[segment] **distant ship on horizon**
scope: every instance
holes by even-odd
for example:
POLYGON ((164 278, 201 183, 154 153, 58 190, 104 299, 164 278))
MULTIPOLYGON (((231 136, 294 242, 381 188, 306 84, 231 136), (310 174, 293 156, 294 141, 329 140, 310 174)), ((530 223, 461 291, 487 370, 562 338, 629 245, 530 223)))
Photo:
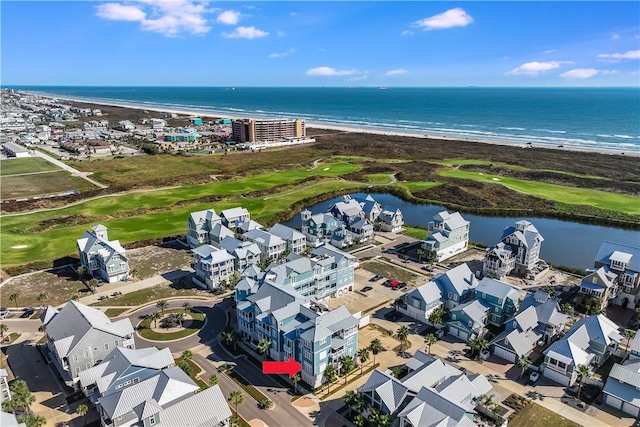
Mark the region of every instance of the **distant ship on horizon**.
POLYGON ((380 90, 386 90, 389 88, 385 86, 381 86, 377 88, 380 90))

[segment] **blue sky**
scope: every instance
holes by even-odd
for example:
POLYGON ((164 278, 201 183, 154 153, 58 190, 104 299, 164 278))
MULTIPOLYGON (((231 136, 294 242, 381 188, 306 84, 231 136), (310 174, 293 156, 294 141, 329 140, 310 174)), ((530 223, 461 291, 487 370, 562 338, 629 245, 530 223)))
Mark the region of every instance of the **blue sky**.
POLYGON ((113 85, 180 86, 612 86, 640 86, 640 8, 637 1, 617 2, 424 2, 342 1, 322 2, 208 2, 179 0, 167 1, 147 0, 138 2, 86 1, 55 2, 3 1, 1 7, 1 85, 113 85))

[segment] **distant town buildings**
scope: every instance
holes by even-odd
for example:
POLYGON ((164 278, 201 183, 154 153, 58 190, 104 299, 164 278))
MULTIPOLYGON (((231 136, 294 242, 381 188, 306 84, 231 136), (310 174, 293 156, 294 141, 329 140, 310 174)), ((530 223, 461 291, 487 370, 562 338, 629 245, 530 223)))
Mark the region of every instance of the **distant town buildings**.
POLYGON ((129 266, 126 251, 120 244, 118 240, 110 241, 108 237, 108 229, 103 225, 99 224, 92 227, 91 230, 86 231, 82 237, 76 241, 80 260, 80 265, 84 268, 86 273, 98 279, 108 283, 128 280, 129 276, 129 266))
POLYGON ((8 157, 21 158, 30 157, 31 155, 28 149, 23 146, 13 142, 5 142, 2 146, 2 150, 8 157))

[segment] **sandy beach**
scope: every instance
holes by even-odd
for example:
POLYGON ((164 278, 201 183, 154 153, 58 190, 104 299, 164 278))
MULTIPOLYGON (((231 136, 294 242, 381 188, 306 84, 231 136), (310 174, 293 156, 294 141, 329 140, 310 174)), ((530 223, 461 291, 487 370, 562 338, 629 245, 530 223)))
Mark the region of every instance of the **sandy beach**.
MULTIPOLYGON (((634 151, 625 152, 602 149, 592 149, 584 147, 571 147, 537 143, 526 143, 504 140, 493 140, 477 138, 463 138, 444 134, 430 135, 417 132, 407 132, 369 127, 350 126, 341 124, 325 123, 305 121, 306 128, 323 129, 334 131, 389 136, 394 136, 456 142, 460 141, 505 146, 517 147, 525 149, 539 148, 577 152, 594 153, 640 157, 640 152, 634 151)), ((199 110, 175 108, 169 108, 112 102, 90 100, 68 97, 52 96, 36 94, 45 98, 62 100, 79 103, 125 108, 162 113, 201 117, 206 117, 214 119, 225 118, 236 119, 247 118, 247 115, 231 115, 227 113, 213 110, 199 110)))

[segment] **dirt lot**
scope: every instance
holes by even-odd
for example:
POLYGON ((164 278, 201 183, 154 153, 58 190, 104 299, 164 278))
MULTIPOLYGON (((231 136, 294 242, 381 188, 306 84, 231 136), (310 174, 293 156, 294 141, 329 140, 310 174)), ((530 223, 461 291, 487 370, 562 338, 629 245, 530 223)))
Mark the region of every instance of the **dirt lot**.
POLYGON ((54 172, 39 173, 22 175, 4 176, 2 179, 2 185, 0 195, 3 200, 16 199, 31 196, 52 194, 72 190, 81 191, 94 189, 97 188, 81 178, 71 176, 68 171, 52 171, 54 172))
POLYGON ((55 270, 49 270, 32 274, 16 277, 2 288, 2 297, 3 305, 8 306, 16 305, 13 301, 9 301, 9 296, 14 293, 18 294, 17 305, 21 307, 48 305, 56 306, 68 301, 75 295, 82 296, 89 293, 89 289, 78 279, 74 271, 69 266, 55 270), (48 297, 42 302, 38 301, 38 297, 42 292, 48 297))
POLYGON ((135 270, 134 275, 136 279, 145 279, 160 273, 168 272, 190 266, 192 259, 191 250, 174 241, 163 244, 128 250, 130 270, 135 270))

